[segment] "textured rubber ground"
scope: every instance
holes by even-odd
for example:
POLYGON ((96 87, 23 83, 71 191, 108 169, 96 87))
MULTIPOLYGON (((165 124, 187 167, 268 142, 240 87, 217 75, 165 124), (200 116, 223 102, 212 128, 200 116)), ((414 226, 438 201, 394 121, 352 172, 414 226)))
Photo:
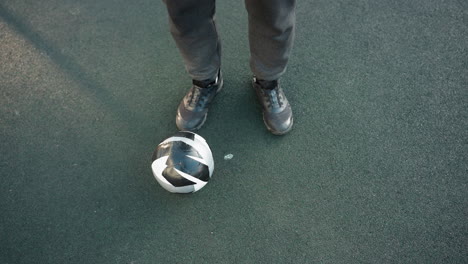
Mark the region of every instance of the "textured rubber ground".
POLYGON ((174 126, 174 110, 186 91, 166 87, 184 87, 190 81, 168 28, 166 12, 162 1, 84 0, 68 1, 46 0, 40 1, 2 0, 0 8, 0 263, 371 263, 468 263, 467 229, 467 157, 468 98, 466 1, 388 0, 366 1, 324 0, 298 1, 296 39, 289 67, 281 81, 295 114, 294 132, 282 137, 273 136, 265 128, 251 87, 247 19, 243 1, 217 1, 217 20, 223 45, 223 69, 226 88, 210 109, 210 118, 198 133, 206 139, 213 152, 215 163, 213 178, 200 192, 182 196, 168 193, 158 185, 151 172, 151 154, 159 142, 177 132, 174 126))

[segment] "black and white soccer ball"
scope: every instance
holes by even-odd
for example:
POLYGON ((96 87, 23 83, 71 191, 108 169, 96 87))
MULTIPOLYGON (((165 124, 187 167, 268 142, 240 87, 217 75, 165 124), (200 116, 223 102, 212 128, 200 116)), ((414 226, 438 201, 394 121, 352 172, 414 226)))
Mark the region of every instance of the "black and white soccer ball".
POLYGON ((205 140, 197 134, 185 131, 180 131, 173 136, 166 139, 158 145, 153 154, 151 167, 155 178, 161 186, 169 192, 178 193, 190 193, 198 191, 206 185, 211 178, 214 168, 214 162, 211 150, 205 140))

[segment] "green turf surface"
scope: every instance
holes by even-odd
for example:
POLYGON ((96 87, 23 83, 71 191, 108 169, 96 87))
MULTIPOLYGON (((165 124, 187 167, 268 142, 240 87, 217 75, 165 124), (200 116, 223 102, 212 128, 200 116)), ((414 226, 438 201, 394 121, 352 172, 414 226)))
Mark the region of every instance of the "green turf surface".
POLYGON ((176 132, 174 111, 191 83, 167 28, 167 17, 162 1, 84 0, 53 0, 41 1, 5 0, 0 2, 0 263, 468 263, 468 257, 468 43, 468 5, 463 1, 383 1, 298 1, 296 41, 288 71, 281 81, 295 112, 295 128, 285 137, 271 136, 263 126, 259 107, 251 90, 246 15, 242 1, 218 1, 218 21, 223 44, 225 87, 212 107, 206 126, 199 133, 210 143, 215 159, 215 171, 211 182, 200 192, 190 195, 174 195, 163 190, 152 176, 150 162, 152 151, 160 141, 176 132), (223 160, 225 154, 234 154, 233 160, 223 160))

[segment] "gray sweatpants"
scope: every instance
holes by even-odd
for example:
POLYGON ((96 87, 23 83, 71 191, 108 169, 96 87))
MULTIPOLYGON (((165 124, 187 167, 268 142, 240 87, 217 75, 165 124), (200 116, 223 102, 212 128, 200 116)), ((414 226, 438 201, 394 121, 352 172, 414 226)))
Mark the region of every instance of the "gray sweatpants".
MULTIPOLYGON (((295 19, 295 0, 244 0, 248 14, 250 50, 251 54, 250 65, 252 71, 259 79, 270 80, 276 80, 285 72, 294 37, 295 19)), ((215 23, 215 0, 163 0, 167 6, 171 33, 184 59, 186 68, 192 79, 199 80, 214 79, 221 64, 221 46, 215 23)))

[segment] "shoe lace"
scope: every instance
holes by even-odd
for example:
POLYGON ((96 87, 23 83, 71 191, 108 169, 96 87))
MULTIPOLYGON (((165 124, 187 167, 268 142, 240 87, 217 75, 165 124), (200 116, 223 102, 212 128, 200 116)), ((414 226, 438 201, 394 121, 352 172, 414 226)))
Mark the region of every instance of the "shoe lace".
POLYGON ((207 88, 200 88, 193 86, 195 87, 192 87, 189 94, 188 105, 191 107, 195 107, 197 106, 202 107, 207 103, 208 99, 209 92, 207 88))
POLYGON ((267 107, 270 109, 275 108, 280 108, 283 106, 284 102, 283 97, 279 91, 278 87, 275 88, 270 90, 268 89, 264 89, 263 92, 264 90, 263 94, 266 99, 267 103, 267 107))

